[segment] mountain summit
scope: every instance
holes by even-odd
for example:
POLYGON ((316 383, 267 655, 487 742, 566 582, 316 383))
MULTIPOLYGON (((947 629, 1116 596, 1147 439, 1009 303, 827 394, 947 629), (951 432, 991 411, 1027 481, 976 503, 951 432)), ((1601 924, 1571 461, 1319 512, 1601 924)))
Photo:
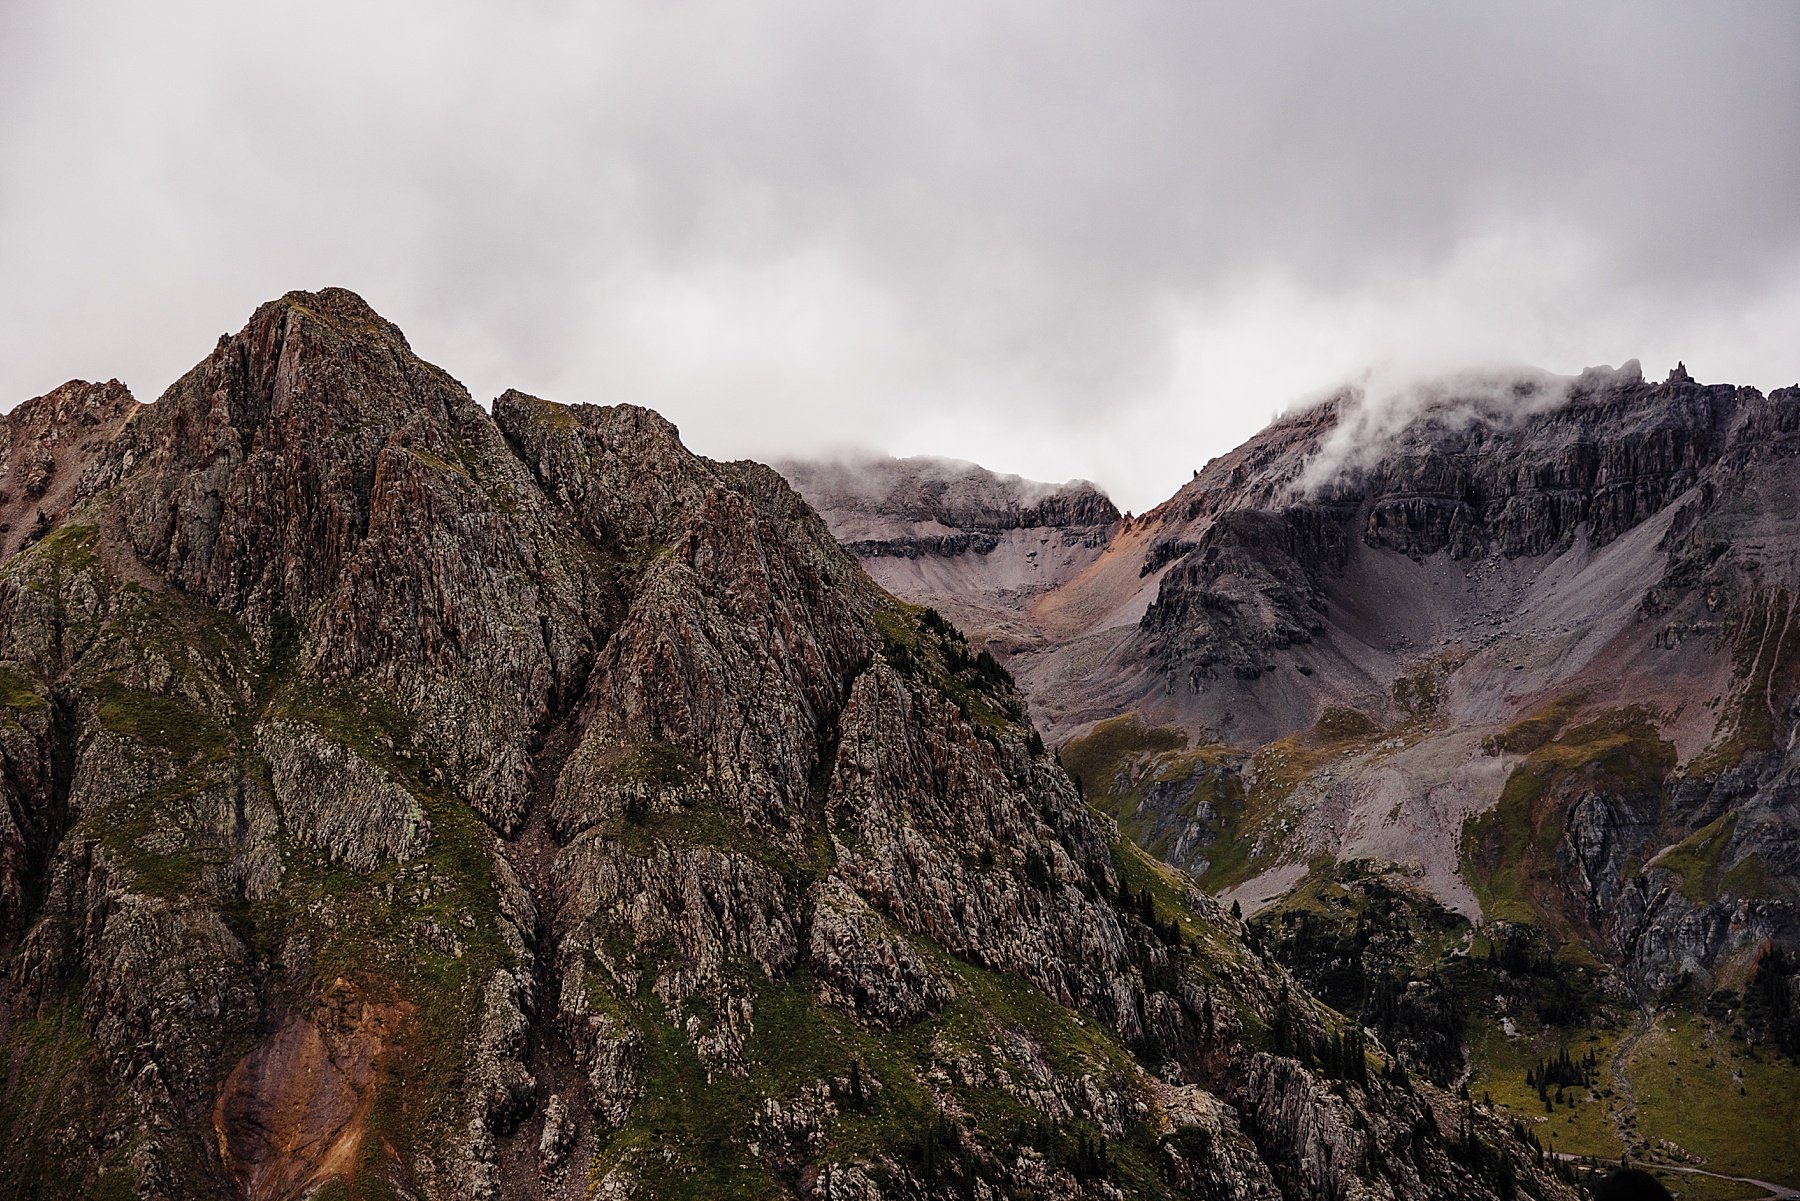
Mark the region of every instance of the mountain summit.
MULTIPOLYGON (((1598 1110, 1573 1145, 1606 1157, 1673 1147, 1799 1183, 1800 1161, 1783 1151, 1800 1110, 1800 392, 1699 384, 1681 364, 1654 384, 1631 362, 1578 375, 1453 379, 1376 406, 1349 395, 1285 415, 1144 515, 1118 521, 1076 571, 1020 601, 994 574, 889 579, 915 603, 1010 607, 1011 624, 991 639, 1090 802, 1115 817, 1130 838, 1254 915, 1271 951, 1336 1005, 1376 1027, 1448 1082, 1468 1074, 1496 1092, 1525 1083, 1519 1059, 1600 1041, 1608 1055, 1584 1080, 1598 1110), (1691 1048, 1681 1092, 1740 1136, 1692 1128, 1656 1070, 1691 1048), (1760 1095, 1748 1083, 1772 1051, 1780 1067, 1760 1095)), ((1546 1097, 1529 1091, 1512 1108, 1522 1121, 1544 1122, 1546 1097)))
POLYGON ((1121 518, 1114 504, 1094 484, 1078 480, 1056 485, 994 473, 968 462, 920 457, 901 459, 866 456, 831 460, 787 460, 775 465, 798 489, 875 581, 899 596, 922 596, 970 635, 1014 649, 1037 638, 1028 613, 1033 600, 1077 577, 1105 550, 1121 518))
POLYGON ((1125 843, 1043 747, 1010 676, 937 613, 898 602, 873 583, 772 469, 693 456, 667 421, 638 407, 567 406, 509 391, 487 413, 354 294, 333 289, 274 300, 149 407, 108 386, 69 385, 9 416, 0 473, 33 514, 0 563, 0 1045, 0 1179, 22 1196, 535 1198, 539 1197, 1571 1197, 1532 1142, 1479 1106, 1417 1081, 1358 1026, 1317 1002, 1186 878, 1125 843))

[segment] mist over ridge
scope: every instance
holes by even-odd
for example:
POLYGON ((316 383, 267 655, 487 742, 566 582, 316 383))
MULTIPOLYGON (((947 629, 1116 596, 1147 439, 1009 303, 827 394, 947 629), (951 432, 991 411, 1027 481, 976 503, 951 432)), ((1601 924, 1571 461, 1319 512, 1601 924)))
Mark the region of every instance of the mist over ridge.
POLYGON ((1734 5, 1732 18, 1676 4, 1514 5, 1494 11, 1399 4, 1287 8, 1001 5, 951 14, 841 12, 809 0, 733 6, 326 3, 282 10, 184 0, 151 8, 110 0, 85 9, 21 0, 0 13, 0 258, 13 285, 0 301, 0 408, 74 378, 117 377, 148 398, 256 303, 292 286, 355 286, 484 401, 513 386, 543 396, 654 407, 714 458, 814 455, 856 441, 896 454, 954 454, 1034 479, 1095 479, 1125 508, 1142 511, 1298 397, 1387 361, 1409 373, 1516 360, 1564 373, 1627 354, 1766 389, 1786 385, 1800 298, 1800 159, 1800 81, 1790 68, 1800 17, 1785 3, 1734 5))

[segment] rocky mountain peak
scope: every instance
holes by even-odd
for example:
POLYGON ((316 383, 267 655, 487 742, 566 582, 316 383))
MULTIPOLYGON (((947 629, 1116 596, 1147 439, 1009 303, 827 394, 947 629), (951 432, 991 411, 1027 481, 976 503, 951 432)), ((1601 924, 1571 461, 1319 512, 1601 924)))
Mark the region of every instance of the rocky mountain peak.
MULTIPOLYGON (((476 1199, 704 1194, 852 1198, 990 1195, 1496 1197, 1521 1180, 1541 1199, 1569 1196, 1523 1140, 1407 1074, 1244 941, 1242 925, 1095 815, 1032 727, 1011 676, 940 613, 905 604, 877 588, 800 496, 769 468, 696 457, 655 413, 503 394, 490 416, 349 292, 329 291, 275 301, 97 450, 77 495, 48 531, 0 562, 0 1038, 13 1070, 0 1085, 0 1176, 43 1196, 116 1188, 149 1198, 344 1195, 476 1199)), ((1007 536, 1063 540, 1036 497, 998 517, 1007 536)), ((1089 498, 1071 506, 1106 543, 1116 513, 1089 498)))
POLYGON ((462 434, 492 428, 459 383, 413 355, 403 335, 351 291, 328 289, 319 293, 294 292, 258 308, 242 331, 221 339, 213 353, 165 392, 112 446, 107 462, 85 486, 89 496, 119 489, 133 496, 134 518, 120 533, 147 565, 196 594, 245 609, 252 626, 266 631, 280 614, 305 611, 325 594, 370 530, 378 501, 400 476, 456 460, 462 434))
POLYGON ((677 427, 659 414, 638 406, 561 405, 509 389, 494 401, 494 421, 541 481, 552 481, 558 497, 590 535, 603 544, 624 549, 654 536, 671 536, 683 512, 702 502, 709 481, 717 483, 712 471, 682 445, 677 427))
MULTIPOLYGON (((1440 553, 1456 564, 1535 562, 1573 553, 1588 557, 1677 509, 1685 497, 1705 502, 1707 487, 1740 490, 1730 479, 1779 471, 1790 453, 1795 410, 1791 394, 1685 382, 1648 383, 1630 363, 1573 377, 1485 380, 1382 403, 1340 398, 1283 417, 1239 448, 1212 461, 1170 499, 1134 523, 1093 568, 1036 603, 1040 616, 1081 617, 1053 637, 1085 662, 1105 643, 1116 666, 1063 688, 1055 663, 1061 652, 1033 650, 1019 665, 1033 695, 1068 710, 1041 713, 1055 728, 1130 708, 1129 692, 1163 712, 1190 711, 1182 724, 1220 734, 1219 721, 1250 722, 1232 737, 1258 742, 1308 725, 1333 700, 1382 690, 1381 676, 1399 666, 1361 667, 1307 662, 1315 675, 1277 686, 1275 666, 1289 649, 1318 645, 1360 585, 1344 582, 1396 555, 1420 569, 1440 553), (1091 705, 1071 703, 1101 680, 1118 693, 1091 705)), ((1370 612, 1375 629, 1358 628, 1357 640, 1384 647, 1401 634, 1399 614, 1370 612)), ((1651 587, 1657 568, 1645 562, 1640 589, 1651 587)))

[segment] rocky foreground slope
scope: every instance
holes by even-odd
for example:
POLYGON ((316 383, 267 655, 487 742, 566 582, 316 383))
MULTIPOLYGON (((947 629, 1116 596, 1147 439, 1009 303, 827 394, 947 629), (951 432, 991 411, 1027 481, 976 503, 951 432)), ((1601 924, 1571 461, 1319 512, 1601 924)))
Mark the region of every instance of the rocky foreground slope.
POLYGON ((1245 941, 1244 927, 1090 811, 1033 730, 1009 677, 941 618, 898 603, 872 583, 780 476, 759 465, 698 459, 655 413, 501 396, 489 414, 353 294, 333 290, 269 303, 151 407, 132 405, 117 386, 70 385, 9 414, 0 475, 34 512, 0 565, 0 1190, 21 1197, 1128 1197, 1341 1198, 1569 1196, 1533 1147, 1487 1113, 1417 1082, 1245 941))

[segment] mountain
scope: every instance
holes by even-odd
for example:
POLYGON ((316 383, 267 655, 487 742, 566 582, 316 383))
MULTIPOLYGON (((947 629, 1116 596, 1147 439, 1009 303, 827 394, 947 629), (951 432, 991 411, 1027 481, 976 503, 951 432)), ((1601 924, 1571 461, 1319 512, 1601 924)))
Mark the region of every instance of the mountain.
POLYGON ((969 462, 919 457, 900 459, 864 456, 826 460, 787 460, 773 464, 797 489, 877 583, 901 598, 926 601, 978 640, 1014 654, 1042 644, 1044 636, 1032 618, 1032 602, 1088 569, 1108 545, 1122 517, 1106 495, 1086 480, 1054 485, 991 472, 969 462))
MULTIPOLYGON (((1025 606, 1039 637, 1002 655, 1086 796, 1141 845, 1252 912, 1272 950, 1330 1001, 1374 1024, 1449 1081, 1470 1067, 1484 1085, 1523 1084, 1525 1054, 1596 1040, 1619 1059, 1605 1066, 1608 1119, 1583 1117, 1564 1148, 1648 1154, 1660 1140, 1766 1156, 1800 1117, 1800 1045, 1800 392, 1699 384, 1680 366, 1655 384, 1630 362, 1576 377, 1460 378, 1380 406, 1346 395, 1289 414, 1201 471, 1162 506, 1121 524, 1093 561, 1025 606), (1649 1046, 1672 1035, 1702 1063, 1735 1040, 1739 1049, 1708 1089, 1659 1083, 1732 1113, 1747 1150, 1686 1123, 1652 1125, 1628 1104, 1631 1075, 1651 1069, 1649 1046), (1754 1099, 1744 1081, 1760 1045, 1788 1063, 1754 1099), (1662 1011, 1681 1029, 1645 1025, 1662 1011)), ((1768 1170, 1800 1183, 1800 1161, 1783 1151, 1768 1170)), ((1541 1123, 1544 1111, 1528 1093, 1515 1110, 1541 1123)))
POLYGON ((1120 837, 1046 750, 1009 675, 944 619, 881 590, 774 470, 691 455, 668 422, 639 407, 567 406, 509 391, 486 411, 354 294, 330 289, 271 301, 149 407, 114 386, 72 384, 9 414, 3 463, 13 530, 0 571, 0 1186, 4 1196, 537 1198, 560 1197, 1573 1197, 1567 1176, 1520 1127, 1422 1081, 1292 978, 1239 919, 1120 837))
POLYGON ((41 535, 64 514, 73 498, 86 463, 113 438, 137 407, 125 386, 115 380, 99 385, 77 381, 24 403, 0 417, 0 559, 16 553, 30 539, 41 535))

